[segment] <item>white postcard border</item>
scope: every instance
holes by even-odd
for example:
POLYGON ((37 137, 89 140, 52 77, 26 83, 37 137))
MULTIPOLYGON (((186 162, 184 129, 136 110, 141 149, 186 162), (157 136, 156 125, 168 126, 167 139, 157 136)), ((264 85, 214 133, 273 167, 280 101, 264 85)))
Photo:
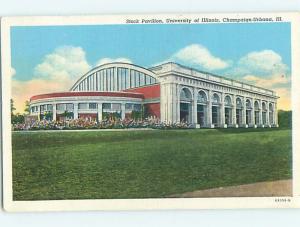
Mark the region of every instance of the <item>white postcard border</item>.
POLYGON ((217 209, 226 208, 230 209, 235 208, 286 208, 299 207, 300 201, 300 144, 296 138, 300 138, 300 120, 295 117, 300 115, 300 90, 297 85, 300 84, 300 48, 300 14, 295 12, 287 13, 275 12, 277 13, 247 13, 235 14, 231 13, 217 14, 165 14, 113 15, 91 16, 74 16, 52 17, 12 17, 2 18, 1 23, 1 44, 2 86, 2 113, 3 179, 3 188, 4 208, 8 211, 53 211, 98 210, 139 210, 162 209, 217 209), (197 18, 203 16, 217 18, 229 17, 233 18, 254 17, 282 17, 285 22, 291 22, 292 82, 293 137, 293 197, 282 197, 290 199, 290 202, 275 202, 275 198, 281 197, 248 197, 224 198, 194 198, 158 199, 102 199, 80 200, 58 200, 36 201, 13 201, 12 192, 12 154, 10 112, 11 82, 11 71, 10 30, 10 26, 67 25, 125 24, 125 18, 142 18, 147 19, 158 18, 163 19, 170 18, 197 18))

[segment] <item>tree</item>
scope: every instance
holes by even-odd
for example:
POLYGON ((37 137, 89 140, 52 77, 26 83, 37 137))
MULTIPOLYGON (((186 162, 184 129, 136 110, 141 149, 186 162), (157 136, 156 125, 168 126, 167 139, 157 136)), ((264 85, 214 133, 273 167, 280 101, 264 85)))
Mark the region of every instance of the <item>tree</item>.
POLYGON ((25 122, 25 118, 23 114, 18 113, 13 115, 12 115, 11 119, 11 123, 14 124, 23 124, 25 122))
POLYGON ((11 111, 11 115, 15 114, 13 113, 16 109, 14 106, 14 100, 12 99, 10 99, 11 111))
POLYGON ((30 103, 27 99, 25 102, 25 107, 24 111, 26 115, 30 114, 30 103))
POLYGON ((280 128, 292 128, 292 111, 288 111, 280 110, 278 112, 278 123, 280 128))

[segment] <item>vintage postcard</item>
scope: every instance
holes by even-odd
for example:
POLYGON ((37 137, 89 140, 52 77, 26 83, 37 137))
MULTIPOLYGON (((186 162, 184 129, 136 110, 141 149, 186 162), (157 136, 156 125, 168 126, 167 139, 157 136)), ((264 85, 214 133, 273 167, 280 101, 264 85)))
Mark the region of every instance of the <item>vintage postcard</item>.
POLYGON ((214 14, 104 15, 100 16, 44 17, 9 17, 1 19, 1 65, 3 184, 4 209, 8 211, 108 210, 246 208, 283 208, 300 207, 299 141, 300 91, 300 13, 272 13, 214 14))

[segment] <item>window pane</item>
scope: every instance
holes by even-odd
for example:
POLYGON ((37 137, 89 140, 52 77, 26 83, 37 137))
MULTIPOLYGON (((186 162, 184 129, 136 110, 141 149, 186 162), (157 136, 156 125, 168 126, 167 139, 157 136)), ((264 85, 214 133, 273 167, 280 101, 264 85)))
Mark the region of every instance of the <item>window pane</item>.
POLYGON ((126 103, 125 106, 126 111, 127 110, 131 110, 133 106, 133 104, 131 103, 126 103))
POLYGON ((139 73, 140 77, 140 86, 144 86, 145 84, 145 75, 143 73, 139 73))
POLYGON ((103 109, 110 110, 111 108, 111 103, 103 103, 103 109))
POLYGON ((65 109, 65 104, 57 104, 57 110, 64 111, 65 109))
POLYGON ((121 104, 119 104, 113 103, 111 107, 113 108, 110 108, 114 111, 120 111, 121 109, 121 104))
POLYGON ((87 109, 87 103, 79 103, 78 105, 78 109, 87 109))
POLYGON ((95 103, 89 103, 89 109, 97 109, 97 104, 95 103))
POLYGON ((135 87, 139 87, 140 86, 139 73, 137 71, 133 71, 135 72, 135 87))
POLYGON ((73 110, 74 109, 74 105, 72 104, 66 104, 66 109, 69 110, 73 110))
POLYGON ((135 87, 135 83, 134 70, 130 70, 130 79, 131 83, 130 87, 133 88, 131 87, 135 87))
POLYGON ((134 104, 134 110, 137 111, 141 111, 141 104, 134 104))

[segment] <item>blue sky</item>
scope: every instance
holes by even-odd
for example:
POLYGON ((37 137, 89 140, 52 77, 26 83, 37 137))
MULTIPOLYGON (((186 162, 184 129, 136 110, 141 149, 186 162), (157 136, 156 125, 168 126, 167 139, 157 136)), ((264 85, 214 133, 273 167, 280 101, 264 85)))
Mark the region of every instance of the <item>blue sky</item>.
POLYGON ((71 46, 81 46, 86 52, 87 61, 92 65, 96 63, 98 59, 106 57, 115 58, 122 56, 130 59, 136 64, 147 67, 167 59, 178 50, 190 44, 199 43, 207 48, 215 55, 224 59, 228 59, 236 61, 244 55, 252 51, 258 51, 266 49, 271 49, 281 55, 284 63, 290 67, 291 62, 290 51, 290 27, 288 23, 268 23, 264 24, 208 24, 176 25, 115 25, 93 26, 61 26, 27 27, 14 27, 11 32, 12 60, 12 65, 16 70, 15 79, 25 80, 29 79, 33 74, 34 67, 41 62, 44 56, 50 53, 57 47, 66 45, 71 46))
POLYGON ((282 97, 279 101, 279 107, 290 109, 290 90, 291 46, 291 32, 290 23, 253 23, 227 24, 217 24, 145 25, 113 25, 41 26, 11 27, 11 57, 13 81, 13 97, 16 101, 16 108, 21 111, 24 101, 29 99, 31 95, 38 93, 61 91, 69 89, 77 78, 92 68, 102 63, 116 60, 129 62, 146 67, 150 67, 157 64, 168 61, 173 61, 181 64, 260 86, 275 90, 282 97))

